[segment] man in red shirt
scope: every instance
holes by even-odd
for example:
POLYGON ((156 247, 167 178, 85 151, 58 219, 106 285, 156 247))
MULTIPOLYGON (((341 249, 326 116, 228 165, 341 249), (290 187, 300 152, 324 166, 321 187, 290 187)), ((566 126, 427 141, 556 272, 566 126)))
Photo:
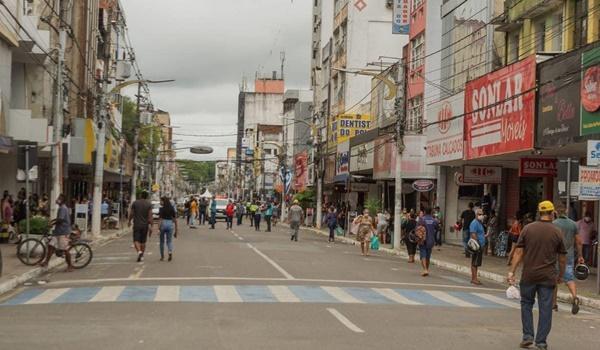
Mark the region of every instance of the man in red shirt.
POLYGON ((225 214, 226 212, 226 217, 227 229, 232 229, 233 215, 234 217, 235 211, 235 205, 234 205, 232 200, 230 199, 226 207, 225 214))

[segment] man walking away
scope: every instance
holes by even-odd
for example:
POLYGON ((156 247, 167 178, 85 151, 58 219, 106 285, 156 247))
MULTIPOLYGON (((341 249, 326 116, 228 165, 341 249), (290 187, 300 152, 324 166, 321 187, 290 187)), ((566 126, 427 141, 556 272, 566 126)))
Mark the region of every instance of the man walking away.
POLYGON ((471 222, 475 219, 475 213, 473 210, 474 206, 472 202, 468 202, 468 208, 462 212, 460 217, 463 231, 463 244, 466 258, 470 258, 470 254, 467 248, 467 243, 470 237, 470 233, 469 230, 471 222))
POLYGON ((250 227, 253 227, 255 222, 255 215, 258 210, 259 209, 257 204, 256 201, 252 203, 249 208, 250 218, 250 227))
POLYGON ((243 217, 245 213, 245 207, 241 202, 237 202, 236 208, 237 226, 238 226, 242 225, 243 217))
POLYGON ((190 208, 190 214, 189 227, 193 229, 194 227, 195 229, 195 223, 198 216, 198 204, 195 198, 193 198, 191 199, 190 208))
POLYGON ((264 212, 265 221, 267 224, 267 228, 266 232, 271 232, 271 222, 273 214, 273 207, 272 203, 267 203, 266 206, 266 208, 264 212))
POLYGON ((521 313, 523 336, 520 348, 527 348, 535 343, 537 349, 547 349, 547 337, 550 332, 552 321, 553 293, 557 285, 563 278, 565 270, 567 252, 565 247, 560 229, 552 223, 554 208, 553 203, 549 201, 544 201, 538 204, 539 220, 524 227, 520 235, 514 255, 511 267, 508 273, 508 280, 510 284, 515 284, 515 272, 520 264, 523 263, 522 274, 520 285, 521 301, 521 313), (539 318, 537 330, 537 334, 534 338, 533 319, 533 310, 536 294, 538 299, 539 318), (559 264, 558 273, 556 268, 557 260, 559 264))
POLYGON ((483 225, 484 215, 482 209, 478 209, 476 219, 471 222, 469 229, 470 237, 478 242, 480 247, 479 251, 471 253, 471 283, 476 285, 480 285, 482 284, 478 278, 478 269, 482 264, 483 252, 485 248, 485 233, 483 225))
POLYGON ((230 199, 228 202, 228 203, 225 210, 226 215, 226 219, 227 229, 232 229, 233 218, 235 213, 235 205, 234 205, 232 200, 230 199))
POLYGON ((215 229, 216 219, 217 206, 217 202, 215 197, 212 197, 210 205, 210 220, 211 228, 209 229, 215 229))
POLYGON ((328 242, 334 242, 335 238, 335 230, 337 226, 337 214, 335 213, 335 209, 334 207, 330 207, 327 216, 325 217, 325 221, 329 229, 329 237, 328 242))
POLYGON ((48 250, 45 261, 40 265, 43 267, 47 267, 49 262, 55 251, 61 251, 64 253, 67 264, 67 272, 73 271, 70 254, 68 250, 69 246, 69 236, 71 232, 71 221, 69 213, 69 209, 66 205, 65 196, 61 193, 56 200, 56 204, 59 206, 56 219, 54 221, 55 228, 48 246, 48 250))
POLYGON ((292 205, 289 209, 288 213, 289 217, 290 226, 293 231, 291 238, 292 241, 298 241, 298 232, 300 227, 300 223, 302 222, 304 216, 303 209, 299 205, 298 200, 294 200, 292 205))
POLYGON ((145 191, 141 193, 141 198, 136 200, 131 206, 129 214, 128 226, 131 226, 133 221, 133 234, 134 246, 138 256, 137 261, 139 262, 143 261, 143 255, 145 251, 145 247, 148 236, 151 236, 152 232, 153 217, 152 214, 152 205, 148 198, 148 192, 145 191))
POLYGON ((199 207, 198 220, 200 225, 205 225, 207 209, 207 205, 208 205, 206 198, 202 197, 200 200, 199 207))
MULTIPOLYGON (((575 261, 575 248, 577 249, 578 263, 581 264, 585 263, 582 253, 582 242, 578 233, 577 226, 575 222, 567 217, 566 212, 566 206, 560 202, 556 207, 556 210, 558 217, 553 223, 562 231, 563 237, 563 242, 567 251, 565 273, 563 278, 572 296, 572 314, 577 314, 579 311, 579 299, 577 295, 574 273, 575 261)), ((557 296, 557 290, 555 288, 553 302, 554 310, 558 309, 556 304, 557 296)))
POLYGON ((254 219, 254 223, 255 231, 260 231, 260 226, 262 215, 263 205, 262 207, 258 201, 257 200, 255 204, 254 219))
POLYGON ((437 232, 439 229, 439 225, 437 220, 433 218, 431 214, 432 212, 430 208, 425 208, 425 214, 419 221, 419 225, 425 226, 426 232, 424 241, 419 245, 419 253, 423 271, 421 275, 425 277, 429 275, 430 261, 433 248, 435 244, 435 239, 437 232))

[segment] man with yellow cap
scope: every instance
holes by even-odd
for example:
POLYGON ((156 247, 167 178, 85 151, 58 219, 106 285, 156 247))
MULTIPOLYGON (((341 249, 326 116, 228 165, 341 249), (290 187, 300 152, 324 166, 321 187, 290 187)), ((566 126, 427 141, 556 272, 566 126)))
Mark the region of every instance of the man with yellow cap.
POLYGON ((515 284, 515 272, 520 264, 523 264, 520 286, 521 300, 521 313, 523 336, 520 348, 528 348, 535 343, 536 349, 547 349, 547 337, 551 330, 552 318, 553 295, 556 285, 562 281, 565 272, 566 258, 567 254, 560 229, 553 224, 554 214, 554 204, 549 201, 544 201, 538 204, 539 220, 525 226, 520 235, 508 275, 508 283, 515 284), (538 299, 539 317, 537 333, 534 337, 533 316, 533 307, 536 295, 538 299), (558 260, 559 266, 559 271, 555 268, 558 260))

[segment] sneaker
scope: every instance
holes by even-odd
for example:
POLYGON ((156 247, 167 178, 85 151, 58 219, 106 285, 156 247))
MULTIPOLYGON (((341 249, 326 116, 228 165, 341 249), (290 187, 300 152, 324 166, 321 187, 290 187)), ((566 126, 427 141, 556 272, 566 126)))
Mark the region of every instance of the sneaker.
POLYGON ((578 297, 575 297, 573 300, 572 304, 572 308, 571 310, 573 315, 575 315, 579 312, 580 306, 579 308, 580 300, 578 297))
POLYGON ((536 345, 536 349, 539 350, 547 350, 548 348, 548 346, 547 345, 543 345, 539 344, 541 345, 536 345))
POLYGON ((137 262, 141 262, 142 260, 143 253, 142 252, 138 252, 137 262))
POLYGON ((172 261, 172 253, 169 253, 168 260, 168 261, 172 261))
POLYGON ((520 344, 520 348, 528 348, 533 345, 533 341, 531 340, 523 340, 520 344))

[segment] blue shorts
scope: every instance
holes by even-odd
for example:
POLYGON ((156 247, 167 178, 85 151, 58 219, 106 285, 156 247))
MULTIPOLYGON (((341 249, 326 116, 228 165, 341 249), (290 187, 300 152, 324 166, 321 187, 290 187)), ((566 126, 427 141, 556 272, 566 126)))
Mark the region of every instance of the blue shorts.
POLYGON ((430 260, 432 252, 432 248, 427 248, 426 244, 422 246, 419 246, 419 255, 421 260, 424 259, 430 260))
POLYGON ((567 258, 567 259, 564 276, 563 277, 563 281, 566 283, 572 282, 575 280, 574 273, 574 257, 572 258, 567 258))

